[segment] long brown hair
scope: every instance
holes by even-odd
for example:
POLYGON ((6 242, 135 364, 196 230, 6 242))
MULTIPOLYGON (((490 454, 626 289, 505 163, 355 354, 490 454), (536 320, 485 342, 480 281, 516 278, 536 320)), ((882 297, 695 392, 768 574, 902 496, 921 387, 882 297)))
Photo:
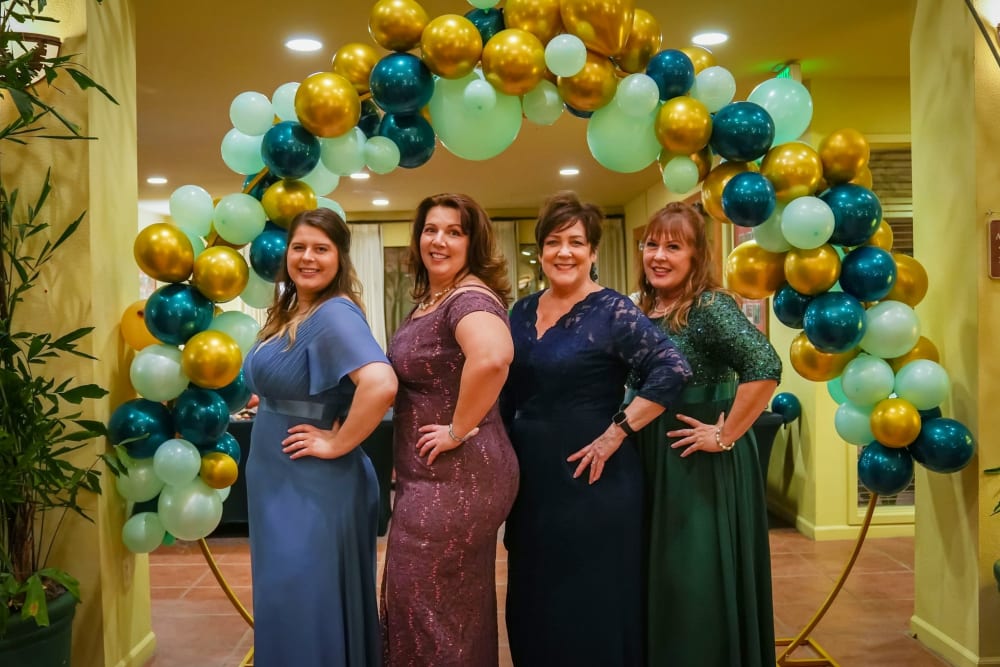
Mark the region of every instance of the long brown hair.
POLYGON ((265 340, 288 333, 290 344, 294 342, 298 324, 309 316, 324 302, 333 297, 341 295, 346 296, 364 312, 364 305, 361 297, 362 287, 350 257, 351 233, 345 221, 335 212, 324 207, 298 213, 289 225, 287 239, 289 244, 300 226, 314 227, 324 233, 337 248, 338 258, 338 271, 329 285, 318 294, 313 304, 305 314, 297 313, 299 301, 295 284, 289 277, 287 269, 287 254, 279 269, 275 284, 275 296, 273 304, 268 308, 266 321, 258 335, 258 340, 265 340))
POLYGON ((420 239, 430 210, 438 206, 458 210, 462 230, 468 238, 467 264, 461 275, 471 274, 482 280, 484 284, 506 303, 510 300, 510 286, 505 258, 498 248, 491 220, 483 208, 467 195, 446 193, 426 197, 417 207, 413 225, 408 257, 409 269, 414 275, 414 285, 411 291, 411 297, 418 302, 426 297, 430 291, 429 276, 420 254, 420 239))
MULTIPOLYGON (((712 250, 707 238, 705 217, 694 207, 682 202, 671 202, 653 214, 646 228, 642 241, 642 249, 651 238, 662 241, 680 239, 686 242, 693 250, 690 272, 687 276, 675 306, 666 316, 666 322, 670 330, 676 331, 686 325, 691 308, 703 293, 724 291, 715 270, 715 264, 712 260, 712 250)), ((638 269, 639 307, 647 315, 653 310, 657 292, 646 277, 644 262, 640 261, 638 269)))

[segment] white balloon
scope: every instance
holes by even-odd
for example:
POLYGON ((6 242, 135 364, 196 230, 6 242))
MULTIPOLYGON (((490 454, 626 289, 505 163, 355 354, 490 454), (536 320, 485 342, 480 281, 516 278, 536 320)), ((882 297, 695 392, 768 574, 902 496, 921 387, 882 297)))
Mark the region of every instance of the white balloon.
POLYGON ((234 127, 244 134, 252 136, 263 135, 272 126, 275 114, 273 106, 267 96, 254 91, 247 91, 236 96, 230 106, 230 118, 234 127))
POLYGON ((689 93, 691 97, 703 103, 710 113, 714 113, 733 101, 736 91, 736 82, 732 74, 725 68, 718 66, 713 66, 704 69, 696 75, 694 83, 689 93))
POLYGON ((300 84, 297 82, 288 82, 278 87, 274 92, 272 96, 272 103, 275 114, 283 121, 297 121, 298 119, 294 107, 294 102, 295 96, 300 84))

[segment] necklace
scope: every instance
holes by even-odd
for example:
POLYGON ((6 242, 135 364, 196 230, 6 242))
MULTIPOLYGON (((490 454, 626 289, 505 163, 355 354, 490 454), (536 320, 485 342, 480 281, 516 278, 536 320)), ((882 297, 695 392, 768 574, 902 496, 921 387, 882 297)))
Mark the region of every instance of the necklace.
POLYGON ((420 311, 426 310, 432 307, 445 296, 455 289, 459 285, 455 283, 444 289, 437 292, 421 301, 417 306, 420 311))
POLYGON ((650 312, 650 315, 656 317, 665 316, 674 309, 676 302, 672 302, 668 304, 663 304, 659 296, 654 298, 653 306, 650 312))

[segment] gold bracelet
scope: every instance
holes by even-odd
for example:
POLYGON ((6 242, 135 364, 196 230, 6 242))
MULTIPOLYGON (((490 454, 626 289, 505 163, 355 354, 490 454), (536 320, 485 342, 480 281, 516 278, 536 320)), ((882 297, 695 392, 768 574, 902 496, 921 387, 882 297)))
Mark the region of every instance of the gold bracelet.
POLYGON ((468 433, 463 437, 458 437, 455 433, 453 429, 453 424, 449 424, 448 429, 448 433, 449 437, 460 444, 466 442, 470 436, 468 433))
POLYGON ((721 428, 717 428, 715 431, 715 440, 718 446, 724 451, 731 451, 735 445, 735 441, 731 442, 727 444, 722 442, 721 433, 721 428))

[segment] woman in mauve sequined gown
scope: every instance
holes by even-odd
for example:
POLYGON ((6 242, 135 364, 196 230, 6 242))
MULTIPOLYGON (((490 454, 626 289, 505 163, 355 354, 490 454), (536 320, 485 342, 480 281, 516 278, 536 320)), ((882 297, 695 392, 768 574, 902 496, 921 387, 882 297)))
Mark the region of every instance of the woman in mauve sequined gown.
POLYGON ((771 667, 775 659, 769 548, 764 488, 751 426, 765 408, 780 378, 781 361, 764 335, 753 326, 713 276, 704 220, 695 208, 675 201, 654 214, 647 227, 643 245, 639 306, 668 333, 690 362, 695 375, 681 396, 679 404, 640 434, 639 449, 646 477, 648 533, 647 665, 697 665, 705 667, 771 667))
POLYGON ((414 298, 418 305, 394 335, 388 355, 399 380, 394 419, 395 502, 388 539, 381 603, 386 666, 493 667, 499 663, 495 571, 497 533, 512 504, 519 480, 516 459, 496 406, 513 353, 505 304, 508 292, 505 261, 497 251, 489 218, 479 205, 462 194, 428 196, 417 208, 410 248, 410 266, 415 275, 414 298))
POLYGON ((590 276, 601 235, 602 214, 596 206, 581 203, 572 192, 552 196, 542 208, 535 231, 541 265, 550 287, 517 302, 510 315, 515 354, 503 401, 521 471, 521 487, 504 532, 509 553, 506 616, 512 660, 516 667, 640 667, 643 663, 642 628, 642 470, 631 436, 674 402, 690 372, 685 361, 663 333, 646 318, 627 297, 597 284, 590 276), (621 409, 627 375, 633 367, 638 372, 638 395, 625 410, 621 409))

